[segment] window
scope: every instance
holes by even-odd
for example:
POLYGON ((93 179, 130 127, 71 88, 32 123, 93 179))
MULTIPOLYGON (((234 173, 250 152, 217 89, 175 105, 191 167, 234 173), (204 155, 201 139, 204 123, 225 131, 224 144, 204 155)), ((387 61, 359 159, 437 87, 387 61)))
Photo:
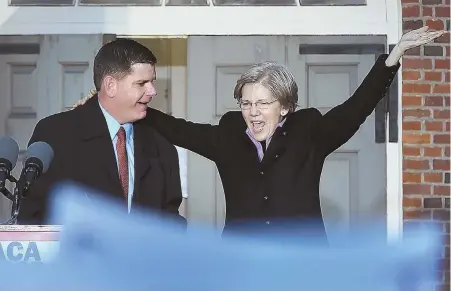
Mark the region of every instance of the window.
POLYGON ((214 4, 214 5, 221 6, 233 6, 237 5, 246 6, 295 6, 296 4, 295 0, 212 0, 214 4))
POLYGON ((304 6, 337 6, 356 5, 366 5, 366 0, 299 0, 301 5, 304 6))
POLYGON ((71 6, 75 5, 75 0, 10 0, 10 6, 71 6))
POLYGON ((166 0, 166 5, 169 6, 205 6, 209 5, 209 1, 207 0, 166 0))
POLYGON ((140 6, 161 6, 162 4, 162 0, 79 0, 79 4, 82 5, 106 5, 125 6, 129 5, 140 6))

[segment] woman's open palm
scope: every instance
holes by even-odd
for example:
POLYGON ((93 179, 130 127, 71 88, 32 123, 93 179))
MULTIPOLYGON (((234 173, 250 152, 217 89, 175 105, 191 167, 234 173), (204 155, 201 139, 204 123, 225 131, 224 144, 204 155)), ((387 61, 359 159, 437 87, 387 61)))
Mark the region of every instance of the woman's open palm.
POLYGON ((425 26, 419 29, 413 30, 403 35, 401 39, 398 44, 398 46, 402 51, 406 51, 412 48, 424 45, 445 34, 448 31, 440 30, 430 30, 428 26, 425 26))

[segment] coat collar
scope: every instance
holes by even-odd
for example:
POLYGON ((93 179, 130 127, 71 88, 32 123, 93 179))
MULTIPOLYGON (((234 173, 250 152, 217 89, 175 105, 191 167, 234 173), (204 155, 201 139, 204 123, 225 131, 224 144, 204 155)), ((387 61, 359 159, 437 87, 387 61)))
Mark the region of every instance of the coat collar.
MULTIPOLYGON (((101 163, 103 168, 109 177, 114 187, 117 191, 113 195, 122 195, 117 165, 112 141, 106 120, 99 105, 97 93, 84 104, 73 110, 79 110, 79 116, 81 116, 80 125, 80 141, 89 143, 89 149, 97 154, 98 162, 101 163)), ((140 184, 140 180, 146 176, 151 168, 151 164, 150 160, 157 158, 159 154, 158 147, 155 137, 155 130, 144 122, 139 121, 133 123, 134 139, 134 155, 135 175, 133 200, 138 199, 140 194, 138 190, 140 184)))

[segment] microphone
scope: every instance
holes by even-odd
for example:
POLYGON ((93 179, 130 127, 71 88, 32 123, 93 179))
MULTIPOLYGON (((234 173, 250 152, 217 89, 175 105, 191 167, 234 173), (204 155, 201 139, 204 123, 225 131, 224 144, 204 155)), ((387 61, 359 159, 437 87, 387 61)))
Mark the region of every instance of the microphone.
POLYGON ((52 161, 54 156, 54 152, 51 146, 44 142, 39 141, 32 144, 28 147, 24 160, 23 164, 23 168, 19 182, 19 194, 21 198, 25 198, 26 194, 34 180, 40 177, 41 174, 45 173, 48 169, 52 161))
POLYGON ((19 151, 19 147, 16 141, 9 137, 2 137, 0 140, 0 191, 4 190, 6 186, 6 180, 9 180, 11 171, 15 168, 18 159, 19 151))

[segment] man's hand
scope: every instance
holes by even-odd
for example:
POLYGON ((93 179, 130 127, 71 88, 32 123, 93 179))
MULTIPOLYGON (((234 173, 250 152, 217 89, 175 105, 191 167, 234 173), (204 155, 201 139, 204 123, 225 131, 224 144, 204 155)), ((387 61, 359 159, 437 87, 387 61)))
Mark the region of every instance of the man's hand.
POLYGON ((420 46, 424 45, 445 34, 449 32, 442 30, 437 31, 433 30, 429 30, 429 26, 425 26, 417 30, 413 30, 403 35, 398 43, 387 58, 386 63, 387 66, 393 66, 397 64, 407 50, 420 46))
POLYGON ((72 109, 73 109, 81 105, 84 105, 90 98, 94 96, 97 92, 95 89, 92 89, 89 94, 89 95, 81 99, 75 103, 72 107, 72 109))

